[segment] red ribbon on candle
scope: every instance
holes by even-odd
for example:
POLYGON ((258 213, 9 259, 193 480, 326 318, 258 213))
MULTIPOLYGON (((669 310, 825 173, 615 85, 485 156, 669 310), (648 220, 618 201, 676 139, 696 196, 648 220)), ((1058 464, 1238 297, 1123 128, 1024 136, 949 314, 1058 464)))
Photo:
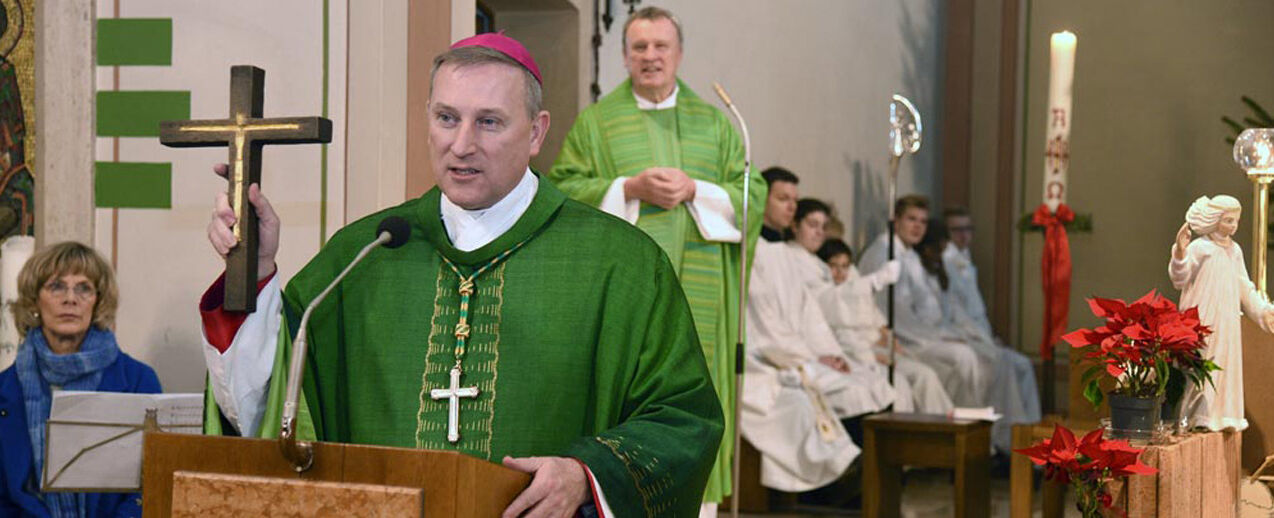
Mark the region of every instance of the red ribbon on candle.
POLYGON ((1044 296, 1044 320, 1042 340, 1040 347, 1042 359, 1052 359, 1053 345, 1060 341, 1068 322, 1069 302, 1072 268, 1068 237, 1064 226, 1074 220, 1076 214, 1064 203, 1058 206, 1056 212, 1050 212, 1046 205, 1041 204, 1034 213, 1032 220, 1035 225, 1044 227, 1045 241, 1042 257, 1042 280, 1044 296))

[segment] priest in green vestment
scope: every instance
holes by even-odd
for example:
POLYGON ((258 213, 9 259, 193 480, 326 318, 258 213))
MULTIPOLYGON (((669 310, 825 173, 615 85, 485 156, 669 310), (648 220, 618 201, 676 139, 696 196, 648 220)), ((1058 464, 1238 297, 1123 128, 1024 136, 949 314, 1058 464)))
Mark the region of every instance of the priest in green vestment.
POLYGON ((744 149, 734 127, 722 112, 706 102, 675 76, 682 57, 682 36, 679 23, 669 11, 651 6, 633 13, 624 28, 624 59, 630 78, 578 116, 548 177, 573 198, 630 221, 651 236, 668 255, 687 295, 703 351, 725 413, 726 430, 704 501, 718 502, 729 493, 732 448, 739 285, 740 240, 745 234, 751 245, 759 235, 767 187, 758 174, 749 186, 749 228, 740 233, 744 184, 744 149))
MULTIPOLYGON (((398 249, 374 249, 314 311, 308 326, 309 341, 299 428, 303 439, 457 451, 533 473, 532 485, 511 504, 504 516, 574 516, 577 510, 596 509, 600 516, 695 516, 722 436, 722 415, 676 271, 659 246, 639 230, 572 199, 528 168, 548 129, 549 113, 540 109, 539 70, 521 45, 503 35, 485 34, 461 41, 435 61, 429 111, 431 160, 440 186, 415 199, 357 221, 342 229, 282 290, 273 270, 279 220, 256 185, 248 193, 261 218, 261 288, 255 314, 230 314, 217 306, 218 281, 201 302, 210 379, 206 432, 276 436, 291 344, 304 309, 374 237, 380 219, 396 215, 410 222, 410 239, 398 249), (452 405, 458 405, 458 425, 448 423, 452 405)), ((221 193, 208 236, 222 255, 234 246, 232 214, 221 193)))

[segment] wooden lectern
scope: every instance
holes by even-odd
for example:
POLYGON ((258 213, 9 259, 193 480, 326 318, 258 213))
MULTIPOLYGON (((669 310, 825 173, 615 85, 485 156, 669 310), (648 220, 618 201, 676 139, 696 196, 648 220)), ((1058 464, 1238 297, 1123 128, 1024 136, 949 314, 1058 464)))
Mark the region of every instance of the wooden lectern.
MULTIPOLYGON (((280 453, 279 440, 146 432, 144 439, 142 478, 144 517, 149 518, 176 516, 215 515, 205 508, 196 512, 188 507, 174 509, 174 474, 185 483, 192 475, 211 474, 202 481, 209 485, 208 479, 230 481, 211 490, 205 486, 199 490, 214 502, 243 501, 285 502, 292 494, 270 495, 270 491, 296 491, 297 481, 321 483, 305 485, 306 494, 340 491, 344 488, 362 489, 361 498, 375 498, 376 491, 366 491, 369 485, 378 486, 401 497, 404 490, 423 489, 423 502, 420 513, 409 513, 430 518, 472 518, 498 516, 530 482, 530 475, 455 452, 318 442, 313 443, 313 466, 300 474, 280 453), (264 477, 289 484, 253 484, 253 477, 264 477)), ((345 510, 326 508, 327 514, 345 516, 371 515, 364 503, 356 499, 342 496, 336 499, 349 506, 345 510)), ((268 516, 268 510, 256 509, 260 516, 268 516)))

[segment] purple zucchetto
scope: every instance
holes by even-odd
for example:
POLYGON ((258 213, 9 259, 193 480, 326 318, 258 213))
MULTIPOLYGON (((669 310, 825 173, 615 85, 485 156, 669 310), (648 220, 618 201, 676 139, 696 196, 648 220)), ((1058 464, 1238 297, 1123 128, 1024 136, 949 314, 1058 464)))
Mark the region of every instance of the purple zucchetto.
POLYGON ((527 49, 518 41, 503 34, 503 32, 496 33, 485 33, 462 39, 451 45, 450 49, 454 49, 469 46, 478 46, 493 49, 507 56, 520 64, 534 76, 538 83, 542 84, 542 78, 538 66, 527 49))

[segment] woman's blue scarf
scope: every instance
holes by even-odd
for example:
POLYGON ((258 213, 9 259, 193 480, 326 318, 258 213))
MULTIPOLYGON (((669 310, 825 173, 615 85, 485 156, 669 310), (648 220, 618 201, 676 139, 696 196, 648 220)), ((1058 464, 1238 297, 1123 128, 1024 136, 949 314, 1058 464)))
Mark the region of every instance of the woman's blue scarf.
MULTIPOLYGON (((96 390, 100 384, 103 370, 115 362, 120 352, 113 333, 91 325, 77 353, 57 355, 50 348, 41 327, 30 329, 20 347, 14 364, 24 397, 27 427, 34 459, 34 475, 39 481, 43 470, 46 422, 50 415, 52 385, 64 390, 96 390)), ((52 517, 79 516, 88 510, 83 509, 83 494, 63 493, 36 493, 36 497, 44 501, 52 517)))

